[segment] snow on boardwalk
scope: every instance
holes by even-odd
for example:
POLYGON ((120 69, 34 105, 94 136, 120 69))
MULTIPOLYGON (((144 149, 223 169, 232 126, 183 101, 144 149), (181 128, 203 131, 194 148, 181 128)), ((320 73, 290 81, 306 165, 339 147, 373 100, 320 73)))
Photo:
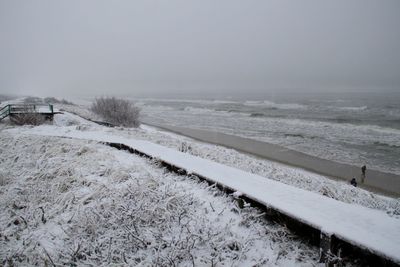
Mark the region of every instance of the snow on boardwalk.
MULTIPOLYGON (((400 220, 389 216, 384 212, 342 202, 291 186, 240 170, 171 149, 146 141, 134 140, 107 134, 103 131, 79 131, 72 127, 64 127, 43 126, 22 130, 30 134, 76 138, 111 143, 119 143, 124 144, 136 150, 194 174, 223 185, 265 205, 315 228, 324 233, 332 234, 341 239, 352 244, 369 250, 373 253, 392 260, 396 263, 400 264, 400 220)), ((7 131, 17 134, 21 133, 21 129, 11 129, 7 131)))

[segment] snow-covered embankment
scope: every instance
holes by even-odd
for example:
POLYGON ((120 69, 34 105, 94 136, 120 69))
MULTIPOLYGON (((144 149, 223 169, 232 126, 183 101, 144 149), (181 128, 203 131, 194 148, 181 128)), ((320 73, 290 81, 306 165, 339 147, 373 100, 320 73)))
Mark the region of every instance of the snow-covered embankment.
POLYGON ((80 131, 69 129, 61 133, 52 131, 49 127, 32 129, 31 133, 95 140, 103 142, 123 143, 154 158, 158 158, 173 165, 210 180, 224 185, 234 190, 240 191, 248 197, 295 218, 326 233, 331 234, 359 247, 368 249, 377 254, 398 262, 400 233, 399 220, 379 211, 344 203, 300 189, 289 186, 249 173, 163 147, 149 142, 129 139, 97 131, 80 131))
POLYGON ((266 224, 259 212, 253 208, 238 209, 232 199, 220 194, 218 190, 203 183, 167 172, 150 161, 91 141, 32 135, 36 128, 26 127, 16 127, 13 135, 5 131, 0 131, 0 257, 3 265, 87 265, 108 266, 113 264, 150 266, 191 265, 280 266, 317 265, 318 250, 308 246, 297 240, 283 227, 266 224))

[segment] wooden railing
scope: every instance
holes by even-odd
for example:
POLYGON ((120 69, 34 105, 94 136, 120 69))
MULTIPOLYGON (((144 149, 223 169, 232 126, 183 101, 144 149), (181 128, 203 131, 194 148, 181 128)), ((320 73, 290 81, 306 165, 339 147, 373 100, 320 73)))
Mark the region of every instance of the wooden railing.
POLYGON ((27 114, 34 113, 43 114, 47 114, 51 115, 54 114, 54 110, 53 105, 49 104, 48 105, 42 104, 44 105, 38 104, 40 105, 34 104, 9 104, 0 109, 0 120, 1 120, 12 114, 27 114))

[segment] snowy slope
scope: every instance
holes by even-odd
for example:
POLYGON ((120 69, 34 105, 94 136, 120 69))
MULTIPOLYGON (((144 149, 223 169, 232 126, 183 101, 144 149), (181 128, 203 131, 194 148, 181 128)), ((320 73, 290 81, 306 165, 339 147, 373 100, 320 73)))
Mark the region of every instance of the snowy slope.
MULTIPOLYGON (((212 266, 318 266, 318 249, 306 245, 293 237, 281 226, 267 224, 257 210, 250 208, 238 209, 233 201, 205 183, 167 172, 151 161, 90 141, 25 134, 12 135, 3 130, 0 135, 0 266, 154 266, 212 266)), ((28 132, 36 128, 16 127, 15 132, 28 132)))
MULTIPOLYGON (((384 212, 345 203, 294 187, 290 186, 230 167, 197 157, 176 151, 162 146, 145 141, 130 139, 108 134, 103 131, 80 131, 70 127, 57 128, 50 126, 44 126, 24 130, 25 133, 53 136, 59 136, 109 142, 123 143, 152 156, 158 158, 196 174, 203 176, 232 188, 265 204, 281 211, 326 232, 334 234, 350 242, 367 248, 400 262, 400 220, 389 216, 384 212)), ((13 133, 21 133, 20 129, 7 131, 13 133)))

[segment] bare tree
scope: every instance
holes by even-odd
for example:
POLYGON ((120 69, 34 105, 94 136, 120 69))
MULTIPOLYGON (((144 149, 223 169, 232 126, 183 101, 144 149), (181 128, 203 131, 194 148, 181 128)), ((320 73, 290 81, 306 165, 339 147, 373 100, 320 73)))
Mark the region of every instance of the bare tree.
POLYGON ((91 110, 95 113, 101 116, 103 119, 112 124, 124 126, 129 127, 139 127, 140 123, 139 119, 140 109, 134 105, 131 101, 120 99, 113 97, 101 97, 96 99, 92 105, 91 110))

